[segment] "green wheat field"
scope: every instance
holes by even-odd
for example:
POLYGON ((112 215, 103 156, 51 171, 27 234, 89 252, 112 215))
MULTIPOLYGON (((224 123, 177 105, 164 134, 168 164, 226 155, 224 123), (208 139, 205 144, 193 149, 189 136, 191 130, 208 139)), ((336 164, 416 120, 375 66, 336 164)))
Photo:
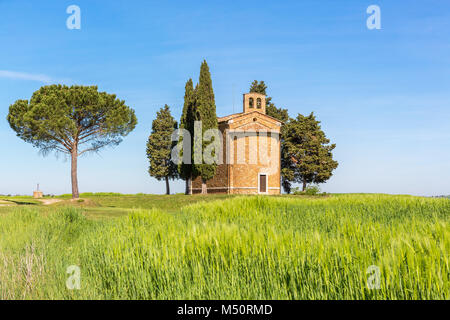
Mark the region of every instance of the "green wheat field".
POLYGON ((2 197, 0 211, 0 299, 450 299, 450 275, 450 200, 403 196, 375 195, 333 195, 325 197, 283 196, 278 197, 172 196, 85 194, 79 202, 73 203, 67 200, 45 206, 30 198, 2 197), (66 285, 68 277, 67 268, 74 265, 81 269, 80 290, 69 290, 66 285), (368 289, 368 281, 372 274, 367 272, 371 265, 379 268, 379 288, 368 289))

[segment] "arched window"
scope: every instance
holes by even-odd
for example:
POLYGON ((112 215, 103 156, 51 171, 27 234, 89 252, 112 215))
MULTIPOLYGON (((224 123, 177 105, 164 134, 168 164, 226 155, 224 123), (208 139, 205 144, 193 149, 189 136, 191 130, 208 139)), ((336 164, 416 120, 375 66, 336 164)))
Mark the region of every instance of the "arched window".
POLYGON ((253 98, 249 98, 249 108, 253 108, 254 106, 254 99, 253 98))
POLYGON ((261 98, 257 98, 257 108, 260 109, 261 109, 262 105, 262 101, 261 98))

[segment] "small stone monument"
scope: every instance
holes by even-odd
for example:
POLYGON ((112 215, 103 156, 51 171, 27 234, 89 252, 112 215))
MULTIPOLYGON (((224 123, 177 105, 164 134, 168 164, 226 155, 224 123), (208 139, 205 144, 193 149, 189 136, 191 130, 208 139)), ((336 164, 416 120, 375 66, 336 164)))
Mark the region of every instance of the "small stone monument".
POLYGON ((42 198, 43 198, 43 192, 39 191, 39 184, 37 184, 37 190, 33 192, 33 198, 37 199, 42 198))

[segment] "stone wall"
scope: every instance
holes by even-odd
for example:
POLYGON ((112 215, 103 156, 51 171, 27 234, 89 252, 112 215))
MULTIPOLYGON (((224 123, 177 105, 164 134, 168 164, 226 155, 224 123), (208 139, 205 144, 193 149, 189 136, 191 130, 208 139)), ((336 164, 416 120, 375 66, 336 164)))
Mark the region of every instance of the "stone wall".
MULTIPOLYGON (((280 172, 281 168, 280 157, 280 140, 276 138, 276 142, 273 147, 270 139, 274 139, 270 133, 264 134, 257 133, 261 131, 273 130, 279 133, 280 126, 263 114, 253 112, 248 114, 244 114, 230 121, 220 123, 219 127, 223 134, 223 160, 224 164, 218 165, 215 177, 207 182, 208 193, 252 194, 258 194, 259 178, 259 174, 267 174, 267 194, 281 194, 281 189, 280 172), (230 135, 229 130, 245 130, 247 135, 240 135, 235 132, 230 135), (266 156, 260 154, 260 149, 264 147, 264 142, 267 149, 266 156), (227 164, 228 156, 230 159, 231 164, 227 164), (230 143, 231 150, 227 147, 227 143, 230 143)), ((193 193, 201 193, 201 178, 197 177, 192 183, 193 193)))

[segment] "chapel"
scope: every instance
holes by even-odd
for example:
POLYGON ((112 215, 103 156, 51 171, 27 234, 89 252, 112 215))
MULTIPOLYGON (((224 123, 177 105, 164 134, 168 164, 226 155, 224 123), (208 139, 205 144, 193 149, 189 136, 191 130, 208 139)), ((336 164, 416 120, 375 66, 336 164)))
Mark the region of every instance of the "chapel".
MULTIPOLYGON (((222 163, 218 165, 215 176, 206 183, 208 194, 216 193, 229 194, 263 194, 272 195, 281 193, 281 168, 280 131, 282 122, 266 114, 266 96, 258 93, 248 93, 243 95, 243 112, 218 118, 218 123, 222 136, 223 142, 221 147, 223 151, 221 157, 222 163)), ((191 190, 194 195, 202 192, 202 181, 200 176, 191 181, 191 190)))

